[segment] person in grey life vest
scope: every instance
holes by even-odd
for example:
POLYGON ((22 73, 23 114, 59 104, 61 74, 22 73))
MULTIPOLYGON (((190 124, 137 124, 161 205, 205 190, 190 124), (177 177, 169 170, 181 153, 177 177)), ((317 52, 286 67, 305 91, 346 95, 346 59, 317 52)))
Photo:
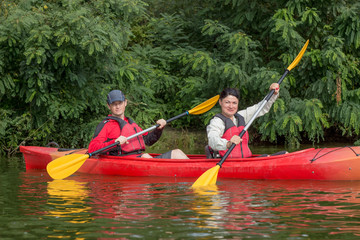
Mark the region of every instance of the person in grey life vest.
MULTIPOLYGON (((259 107, 261 102, 245 109, 239 111, 238 108, 240 98, 238 90, 234 88, 226 88, 220 93, 219 104, 221 107, 221 112, 213 117, 207 127, 208 147, 213 151, 217 151, 221 157, 225 154, 227 150, 233 143, 237 145, 235 147, 229 155, 230 158, 242 158, 251 157, 252 153, 248 145, 249 137, 248 131, 240 139, 239 135, 259 107)), ((264 114, 268 113, 272 105, 279 96, 279 83, 272 83, 270 86, 270 90, 274 90, 274 94, 265 105, 258 115, 257 117, 263 116, 264 114)), ((284 154, 288 152, 284 151, 272 155, 284 154)))

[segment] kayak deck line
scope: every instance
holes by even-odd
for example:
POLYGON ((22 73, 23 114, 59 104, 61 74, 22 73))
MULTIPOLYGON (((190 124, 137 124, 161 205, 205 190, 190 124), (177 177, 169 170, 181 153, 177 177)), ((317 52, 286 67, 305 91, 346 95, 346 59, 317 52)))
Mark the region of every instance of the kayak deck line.
POLYGON ((324 157, 326 155, 339 150, 341 149, 348 148, 356 155, 354 156, 360 156, 360 153, 356 153, 354 149, 353 150, 353 146, 347 146, 343 147, 339 147, 332 150, 328 152, 323 154, 316 158, 316 156, 323 150, 327 148, 323 148, 319 149, 319 150, 316 154, 313 159, 310 160, 311 164, 312 163, 318 159, 324 157))

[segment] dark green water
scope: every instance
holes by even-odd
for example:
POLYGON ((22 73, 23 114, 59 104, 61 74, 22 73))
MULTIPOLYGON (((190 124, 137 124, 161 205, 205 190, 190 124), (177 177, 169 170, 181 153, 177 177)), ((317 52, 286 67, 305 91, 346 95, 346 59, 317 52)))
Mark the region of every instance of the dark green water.
POLYGON ((357 239, 360 235, 360 181, 266 181, 244 180, 219 180, 216 188, 211 188, 200 191, 194 191, 189 187, 196 179, 172 178, 124 177, 76 174, 64 180, 52 180, 45 171, 25 171, 22 159, 2 159, 0 166, 0 239, 171 239, 357 239))

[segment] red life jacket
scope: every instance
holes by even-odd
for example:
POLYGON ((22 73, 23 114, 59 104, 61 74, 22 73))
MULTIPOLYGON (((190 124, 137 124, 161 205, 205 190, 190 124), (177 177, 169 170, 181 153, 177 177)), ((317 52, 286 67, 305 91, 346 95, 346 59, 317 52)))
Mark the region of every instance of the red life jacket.
MULTIPOLYGON (((143 130, 130 118, 128 118, 128 122, 122 119, 112 116, 107 116, 96 128, 95 133, 93 139, 97 136, 110 120, 114 120, 118 123, 119 129, 112 129, 112 135, 105 141, 108 142, 117 138, 121 135, 128 137, 143 130)), ((141 154, 141 151, 145 151, 145 144, 142 135, 135 138, 128 140, 129 144, 123 144, 122 146, 118 145, 117 147, 113 148, 109 152, 110 155, 122 155, 141 154)))
MULTIPOLYGON (((225 126, 224 135, 221 137, 229 141, 233 135, 239 135, 244 128, 245 126, 245 121, 243 117, 237 113, 233 116, 237 118, 237 127, 230 118, 228 118, 221 114, 217 114, 216 117, 219 117, 224 122, 225 126)), ((234 149, 232 151, 229 156, 231 158, 237 158, 241 157, 242 158, 251 157, 252 153, 249 147, 248 148, 249 136, 247 130, 244 135, 242 137, 242 141, 240 144, 236 145, 234 149)), ((224 156, 227 151, 228 150, 223 150, 218 152, 222 156, 224 156)))

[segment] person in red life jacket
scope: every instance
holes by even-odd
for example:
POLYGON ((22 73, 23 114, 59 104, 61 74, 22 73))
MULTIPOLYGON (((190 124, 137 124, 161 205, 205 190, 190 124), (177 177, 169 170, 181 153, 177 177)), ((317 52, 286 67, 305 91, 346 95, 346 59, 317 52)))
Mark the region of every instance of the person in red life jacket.
MULTIPOLYGON (((233 144, 237 144, 228 157, 232 158, 242 157, 241 158, 251 157, 252 153, 248 145, 249 137, 248 131, 240 139, 239 135, 248 122, 257 110, 261 102, 238 112, 239 97, 239 93, 237 89, 231 88, 226 88, 220 93, 219 103, 221 107, 221 113, 214 116, 207 127, 208 146, 211 150, 219 152, 220 156, 224 156, 228 148, 233 144)), ((269 90, 275 90, 273 95, 266 104, 257 117, 262 116, 267 113, 268 113, 272 105, 279 96, 279 83, 272 83, 269 90)), ((288 152, 283 151, 272 155, 284 154, 288 152)), ((268 156, 267 154, 261 156, 268 156)))
MULTIPOLYGON (((106 117, 96 128, 95 133, 89 145, 88 150, 89 152, 93 152, 97 150, 105 147, 115 142, 119 142, 119 145, 110 149, 107 154, 111 155, 122 156, 128 155, 141 157, 152 158, 152 156, 146 153, 142 153, 145 149, 145 145, 150 146, 154 144, 161 137, 163 129, 166 124, 166 120, 162 119, 158 120, 156 123, 160 125, 153 131, 136 137, 129 140, 126 138, 143 130, 130 118, 125 116, 125 111, 127 104, 127 100, 121 90, 112 90, 107 97, 107 104, 111 114, 106 117)), ((160 155, 156 158, 163 158, 186 159, 188 158, 185 153, 179 149, 175 149, 160 155)))

